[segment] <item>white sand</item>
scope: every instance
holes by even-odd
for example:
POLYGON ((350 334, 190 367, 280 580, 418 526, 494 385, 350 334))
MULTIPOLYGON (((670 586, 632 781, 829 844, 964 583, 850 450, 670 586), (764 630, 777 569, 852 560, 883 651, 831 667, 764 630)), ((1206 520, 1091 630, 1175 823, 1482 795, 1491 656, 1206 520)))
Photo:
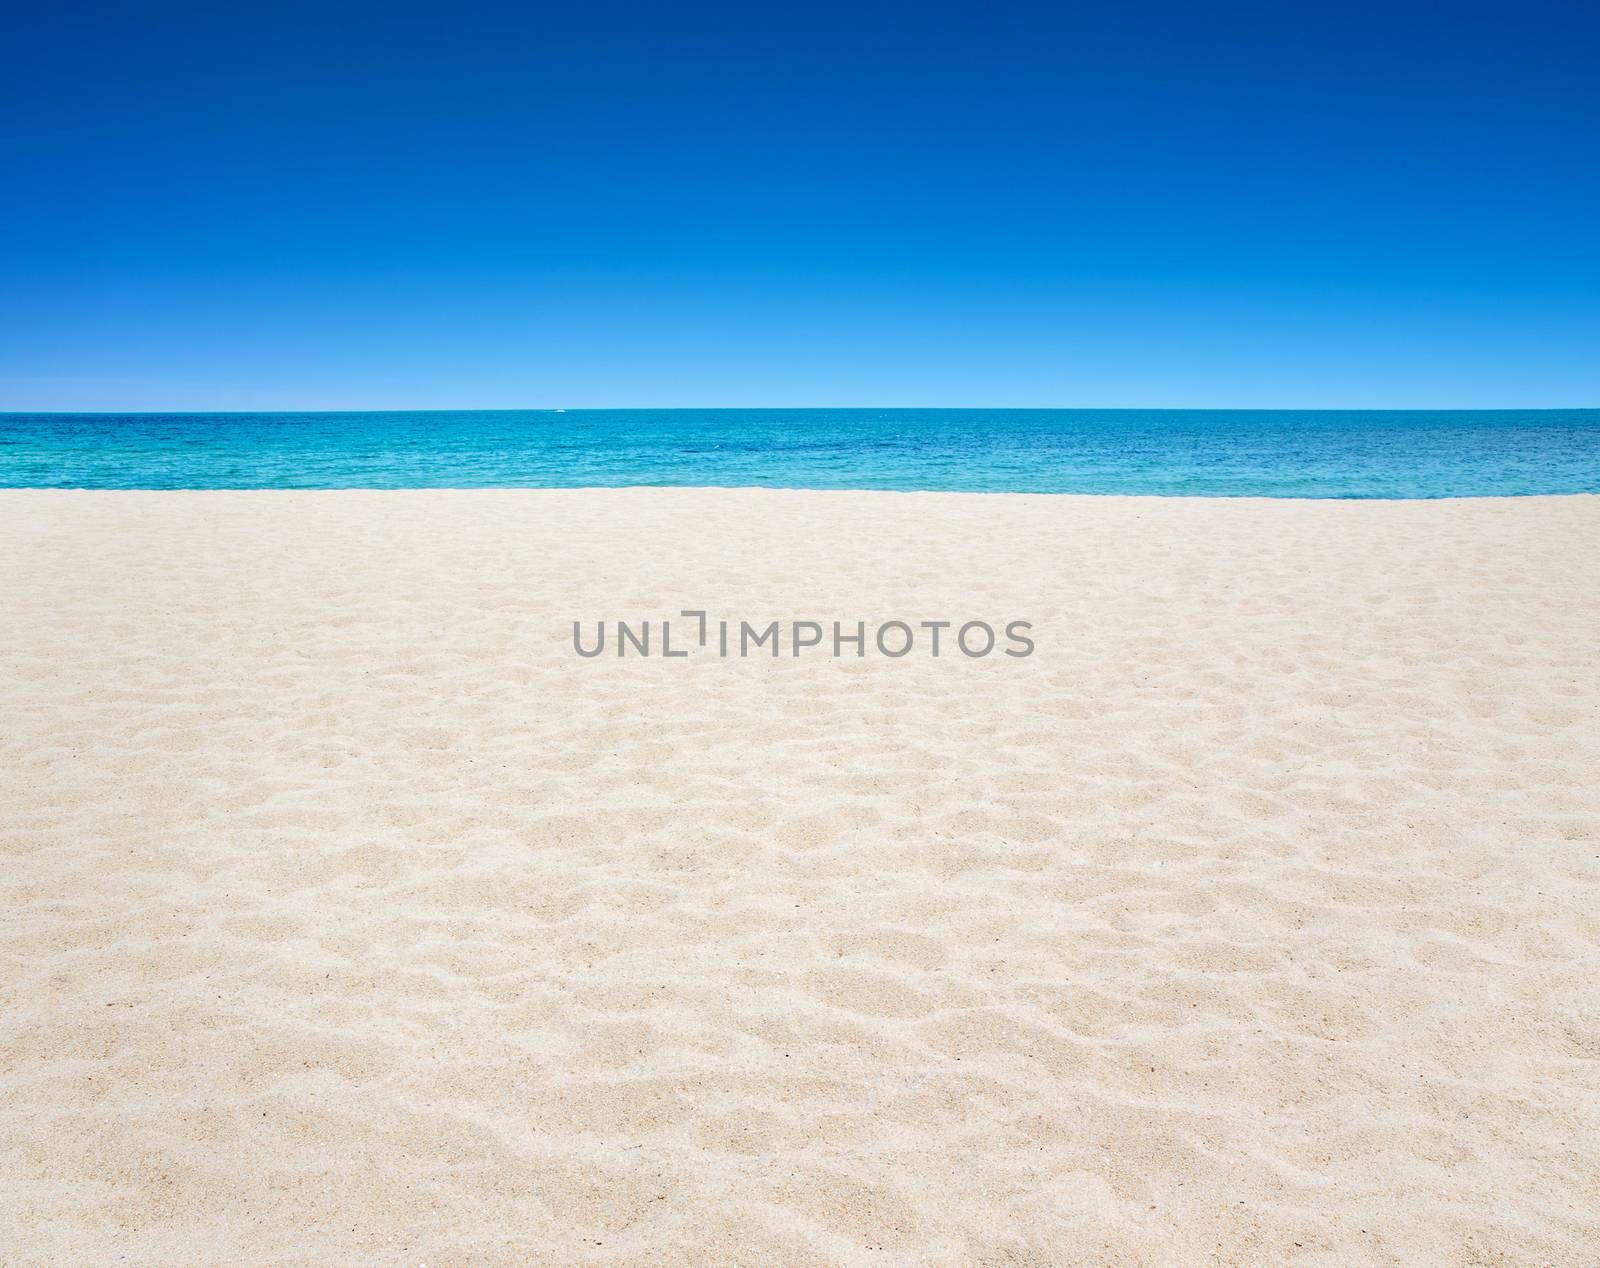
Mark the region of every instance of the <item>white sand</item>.
POLYGON ((1 491, 0 514, 0 1260, 6 1264, 1131 1263, 1583 1263, 1600 1261, 1600 497, 1391 504, 698 491, 139 494, 1 491), (1031 659, 578 660, 569 649, 572 618, 661 617, 690 606, 737 618, 1034 620, 1031 659))

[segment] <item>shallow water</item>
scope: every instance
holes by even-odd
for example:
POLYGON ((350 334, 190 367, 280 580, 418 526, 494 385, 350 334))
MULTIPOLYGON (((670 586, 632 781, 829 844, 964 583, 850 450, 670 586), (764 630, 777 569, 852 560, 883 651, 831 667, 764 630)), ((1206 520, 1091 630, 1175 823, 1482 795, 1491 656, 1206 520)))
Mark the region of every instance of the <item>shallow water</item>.
POLYGON ((0 414, 0 486, 106 488, 562 487, 656 485, 1356 498, 1410 498, 1600 492, 1600 410, 1476 411, 1252 411, 925 409, 684 409, 214 414, 0 414))

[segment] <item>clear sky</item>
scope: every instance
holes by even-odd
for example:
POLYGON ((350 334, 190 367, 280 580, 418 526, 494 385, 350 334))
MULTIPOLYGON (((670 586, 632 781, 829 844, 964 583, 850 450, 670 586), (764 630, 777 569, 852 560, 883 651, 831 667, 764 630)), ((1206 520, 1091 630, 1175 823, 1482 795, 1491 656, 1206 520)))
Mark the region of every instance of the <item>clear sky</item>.
POLYGON ((1585 4, 860 4, 674 5, 156 4, 14 5, 0 34, 0 409, 478 408, 603 405, 1600 406, 1600 6, 1585 4))

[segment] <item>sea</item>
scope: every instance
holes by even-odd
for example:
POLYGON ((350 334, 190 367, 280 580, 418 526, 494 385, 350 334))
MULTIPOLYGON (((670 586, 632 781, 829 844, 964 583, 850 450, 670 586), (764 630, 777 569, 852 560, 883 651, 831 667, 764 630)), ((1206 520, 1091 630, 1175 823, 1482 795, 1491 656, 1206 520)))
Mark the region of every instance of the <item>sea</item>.
POLYGON ((1600 410, 1364 411, 1060 409, 724 409, 598 409, 408 412, 0 414, 0 486, 99 489, 176 489, 697 486, 1356 499, 1418 499, 1600 492, 1600 410))

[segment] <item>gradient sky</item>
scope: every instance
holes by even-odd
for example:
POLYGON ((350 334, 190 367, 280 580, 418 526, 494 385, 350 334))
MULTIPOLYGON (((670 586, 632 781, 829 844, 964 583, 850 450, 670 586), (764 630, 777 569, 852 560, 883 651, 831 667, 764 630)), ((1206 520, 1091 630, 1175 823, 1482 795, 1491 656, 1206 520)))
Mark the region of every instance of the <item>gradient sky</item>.
POLYGON ((0 38, 0 409, 476 408, 603 405, 1600 406, 1600 8, 1592 4, 1273 4, 907 5, 41 5, 13 7, 0 38))

